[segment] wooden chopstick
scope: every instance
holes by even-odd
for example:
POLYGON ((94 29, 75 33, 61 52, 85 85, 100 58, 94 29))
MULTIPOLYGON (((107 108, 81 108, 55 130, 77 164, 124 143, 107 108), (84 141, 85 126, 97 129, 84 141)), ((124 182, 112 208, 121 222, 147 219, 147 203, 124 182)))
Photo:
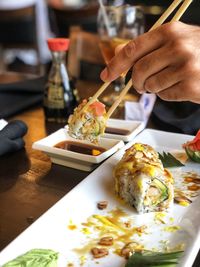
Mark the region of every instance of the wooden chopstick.
POLYGON ((83 111, 87 109, 89 105, 93 103, 104 91, 110 84, 112 82, 105 82, 98 90, 89 100, 86 104, 82 109, 83 111))
POLYGON ((118 106, 124 97, 131 87, 132 85, 132 79, 130 79, 127 84, 123 89, 119 95, 119 96, 116 101, 115 101, 111 107, 108 111, 106 115, 108 120, 108 118, 109 118, 118 106))
POLYGON ((182 1, 183 3, 183 0, 174 0, 172 3, 165 11, 161 16, 150 29, 149 31, 151 31, 155 29, 159 26, 162 25, 169 16, 182 1))
MULTIPOLYGON (((117 100, 116 100, 108 111, 107 114, 107 118, 109 118, 118 106, 123 99, 127 92, 128 92, 132 85, 132 79, 130 79, 127 84, 123 89, 120 94, 117 100)), ((174 16, 171 21, 178 21, 189 6, 191 4, 192 0, 185 0, 174 16)), ((165 16, 160 16, 163 18, 160 20, 160 24, 158 24, 157 21, 149 31, 156 28, 154 26, 156 23, 156 27, 159 27, 167 18, 173 11, 178 5, 178 3, 176 6, 175 2, 180 3, 180 0, 176 0, 172 3, 174 3, 173 8, 171 7, 172 5, 167 9, 171 11, 171 13, 167 12, 165 12, 165 16)))
POLYGON ((176 21, 178 21, 187 9, 192 2, 194 0, 185 0, 179 9, 171 20, 171 22, 176 21))

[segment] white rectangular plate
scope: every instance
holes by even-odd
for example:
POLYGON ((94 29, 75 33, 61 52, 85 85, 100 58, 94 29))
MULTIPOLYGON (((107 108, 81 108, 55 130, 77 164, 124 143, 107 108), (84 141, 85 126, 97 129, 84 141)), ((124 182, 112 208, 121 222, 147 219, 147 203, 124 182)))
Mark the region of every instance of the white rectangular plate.
MULTIPOLYGON (((60 252, 59 267, 65 267, 72 262, 74 267, 82 266, 89 267, 101 266, 102 267, 123 267, 125 263, 125 259, 112 252, 112 247, 108 256, 94 261, 90 253, 83 249, 84 265, 80 265, 80 256, 72 249, 77 248, 84 248, 92 239, 95 247, 99 239, 98 232, 88 225, 81 224, 87 221, 89 217, 95 214, 103 216, 109 215, 109 212, 119 208, 127 214, 123 219, 131 222, 131 227, 147 225, 147 233, 140 236, 134 233, 134 240, 142 243, 147 249, 161 249, 167 239, 169 242, 169 247, 176 247, 183 243, 186 245, 185 254, 178 267, 191 267, 194 260, 200 247, 200 197, 196 197, 195 201, 190 206, 185 207, 175 204, 172 210, 163 218, 167 224, 162 224, 159 220, 155 220, 155 213, 150 213, 141 215, 137 214, 133 208, 124 204, 116 198, 114 191, 114 184, 112 176, 112 171, 114 167, 121 158, 126 148, 130 147, 134 142, 139 142, 148 144, 152 146, 158 151, 182 151, 182 144, 193 138, 193 136, 169 133, 147 129, 137 136, 134 141, 128 144, 106 161, 70 192, 58 202, 26 230, 0 253, 0 265, 33 248, 47 248, 60 252), (108 207, 104 210, 97 209, 97 203, 103 200, 108 200, 108 207), (174 226, 180 226, 180 230, 173 232, 169 232, 163 229, 173 229, 174 226), (68 226, 75 226, 73 229, 68 226)), ((200 165, 196 163, 188 162, 185 167, 173 168, 172 173, 194 172, 200 174, 200 165)), ((105 225, 106 232, 109 232, 109 227, 105 225)), ((96 220, 95 223, 101 225, 100 221, 96 220)))
POLYGON ((40 150, 44 152, 49 155, 51 159, 54 163, 73 168, 86 171, 91 171, 95 166, 110 156, 118 150, 124 146, 124 142, 116 139, 100 138, 98 146, 106 149, 106 151, 97 156, 88 155, 75 152, 54 147, 54 146, 60 142, 69 140, 70 141, 92 145, 90 142, 82 140, 77 140, 69 136, 66 129, 64 127, 50 135, 45 138, 38 141, 33 144, 33 148, 40 150))

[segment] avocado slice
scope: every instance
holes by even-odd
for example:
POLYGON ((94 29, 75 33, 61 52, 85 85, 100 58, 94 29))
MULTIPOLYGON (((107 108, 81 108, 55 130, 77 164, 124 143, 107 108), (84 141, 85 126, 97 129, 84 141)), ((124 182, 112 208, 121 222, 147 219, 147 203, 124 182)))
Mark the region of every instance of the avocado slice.
POLYGON ((100 123, 96 121, 95 124, 95 128, 94 135, 97 136, 100 134, 100 123))
POLYGON ((154 178, 156 179, 153 179, 152 185, 154 185, 161 193, 160 197, 157 199, 158 200, 154 202, 153 205, 157 205, 162 202, 168 198, 168 189, 166 185, 158 179, 154 178))

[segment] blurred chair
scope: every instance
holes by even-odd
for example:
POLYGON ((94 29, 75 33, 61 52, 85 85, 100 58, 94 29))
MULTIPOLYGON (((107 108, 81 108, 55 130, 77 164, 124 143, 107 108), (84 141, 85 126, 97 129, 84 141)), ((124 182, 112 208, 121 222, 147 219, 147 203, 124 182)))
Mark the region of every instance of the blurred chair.
POLYGON ((5 68, 4 54, 5 49, 34 49, 36 53, 37 57, 37 61, 38 71, 40 74, 42 71, 42 67, 40 57, 40 53, 38 45, 37 35, 36 22, 36 9, 35 5, 30 6, 18 9, 9 9, 5 10, 5 9, 0 10, 0 43, 1 49, 0 54, 1 60, 1 64, 3 63, 5 68))
POLYGON ((85 31, 93 32, 97 32, 97 27, 96 23, 97 19, 97 15, 99 6, 97 2, 87 4, 78 8, 63 6, 65 5, 50 5, 50 12, 52 20, 52 24, 55 24, 54 26, 57 36, 62 37, 68 37, 69 35, 69 30, 71 26, 78 26, 82 27, 85 31))
POLYGON ((74 77, 78 79, 85 80, 89 80, 100 81, 99 77, 101 70, 105 67, 105 63, 103 58, 98 44, 100 40, 98 35, 93 33, 87 32, 83 30, 79 27, 71 27, 70 32, 70 46, 68 56, 68 69, 70 74, 74 77))

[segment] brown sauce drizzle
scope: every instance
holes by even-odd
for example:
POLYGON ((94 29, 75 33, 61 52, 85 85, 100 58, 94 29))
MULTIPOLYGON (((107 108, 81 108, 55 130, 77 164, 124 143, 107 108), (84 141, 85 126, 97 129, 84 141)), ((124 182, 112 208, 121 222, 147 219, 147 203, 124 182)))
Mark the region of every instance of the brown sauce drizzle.
POLYGON ((200 186, 193 184, 195 185, 188 186, 188 188, 187 186, 188 190, 192 191, 196 191, 200 190, 200 186))
POLYGON ((93 145, 86 144, 78 142, 70 141, 63 141, 58 143, 54 146, 54 147, 58 148, 75 152, 88 155, 97 156, 101 154, 107 150, 105 148, 93 145))
POLYGON ((198 178, 189 177, 185 177, 184 180, 186 183, 191 183, 192 182, 198 184, 200 184, 200 179, 198 178))

